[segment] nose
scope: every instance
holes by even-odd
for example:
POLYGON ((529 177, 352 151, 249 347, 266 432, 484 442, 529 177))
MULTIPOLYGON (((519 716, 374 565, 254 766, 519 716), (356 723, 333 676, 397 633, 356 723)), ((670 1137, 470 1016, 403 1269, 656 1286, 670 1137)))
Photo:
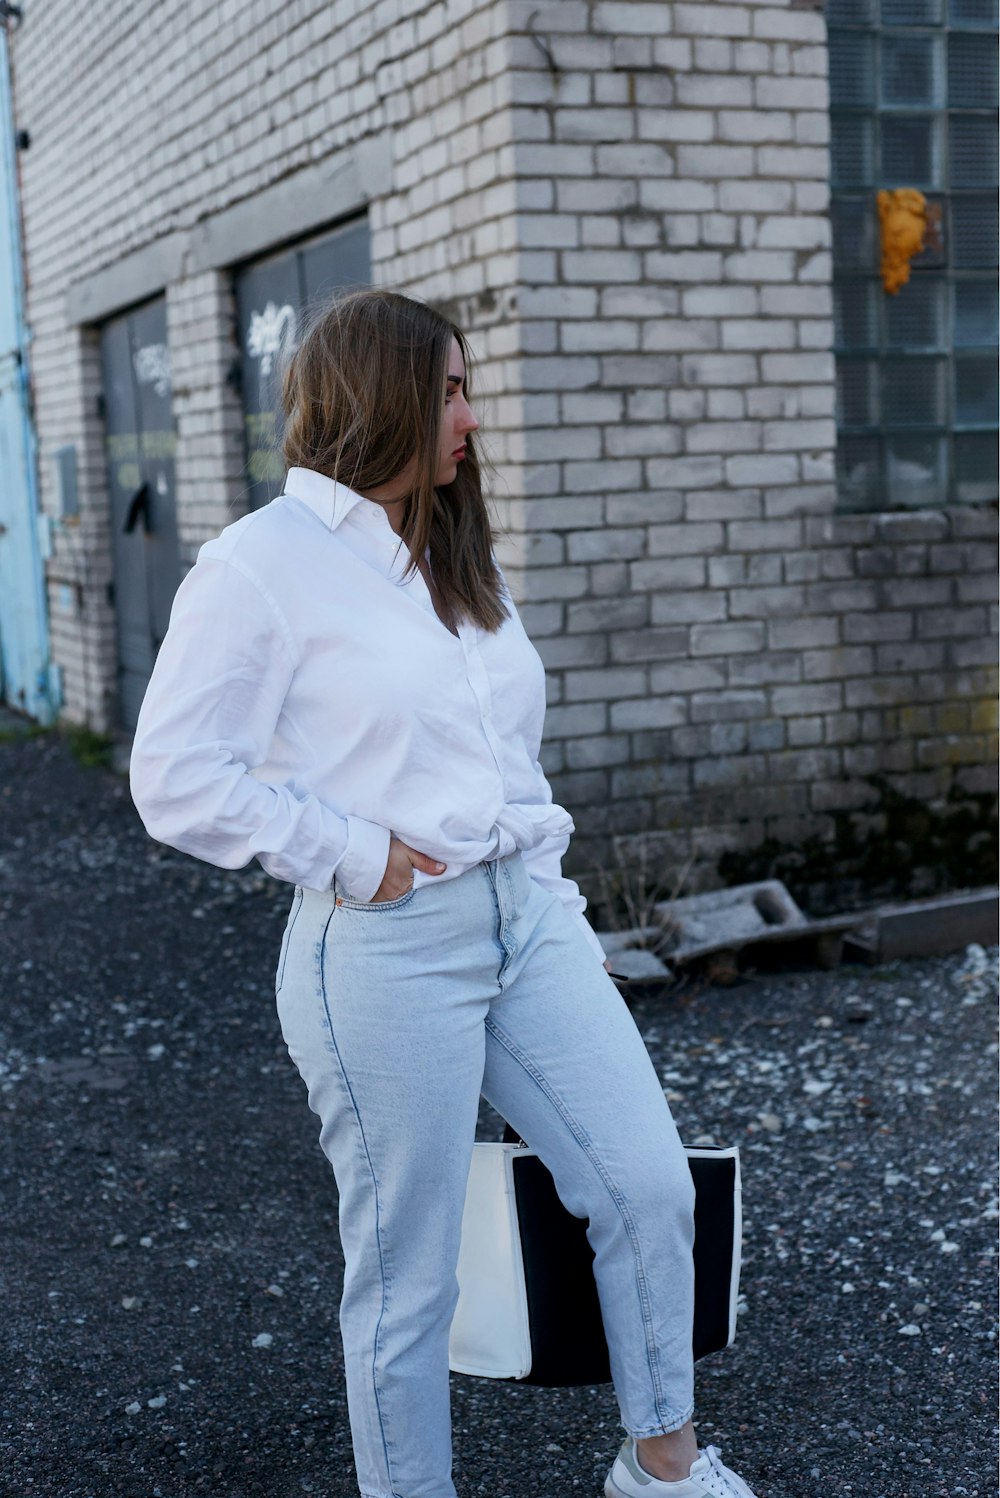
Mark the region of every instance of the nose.
POLYGON ((471 432, 478 429, 479 423, 467 401, 463 401, 464 410, 460 414, 459 424, 463 432, 471 432))

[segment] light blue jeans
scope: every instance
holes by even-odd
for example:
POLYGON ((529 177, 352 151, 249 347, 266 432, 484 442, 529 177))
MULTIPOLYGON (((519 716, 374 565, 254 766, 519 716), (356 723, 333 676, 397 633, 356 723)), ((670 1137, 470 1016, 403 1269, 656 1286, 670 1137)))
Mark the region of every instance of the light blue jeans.
POLYGON ((321 1120, 320 1143, 335 1171, 346 1276, 340 1312, 354 1453, 362 1498, 453 1498, 447 1341, 457 1296, 456 1267, 462 1211, 481 1092, 549 1167, 566 1208, 588 1222, 614 1384, 626 1430, 640 1438, 676 1430, 692 1415, 693 1189, 687 1163, 659 1081, 627 1007, 560 901, 532 880, 518 854, 476 866, 446 883, 429 882, 392 902, 362 905, 342 893, 295 892, 277 972, 278 1010, 286 1045, 307 1086, 310 1106, 321 1120))

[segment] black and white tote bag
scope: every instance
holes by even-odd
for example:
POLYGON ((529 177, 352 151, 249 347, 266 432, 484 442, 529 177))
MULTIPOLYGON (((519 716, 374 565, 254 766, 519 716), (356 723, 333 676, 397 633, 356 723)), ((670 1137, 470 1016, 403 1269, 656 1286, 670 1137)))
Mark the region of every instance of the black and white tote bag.
MULTIPOLYGON (((552 1177, 535 1153, 519 1142, 475 1143, 465 1204, 458 1269, 459 1297, 450 1337, 449 1358, 452 1371, 550 1386, 592 1384, 610 1380, 608 1355, 593 1272, 593 1252, 586 1237, 586 1221, 572 1216, 559 1200, 552 1177)), ((685 1148, 696 1190, 694 1357, 729 1347, 735 1336, 742 1222, 739 1147, 698 1146, 685 1148)))

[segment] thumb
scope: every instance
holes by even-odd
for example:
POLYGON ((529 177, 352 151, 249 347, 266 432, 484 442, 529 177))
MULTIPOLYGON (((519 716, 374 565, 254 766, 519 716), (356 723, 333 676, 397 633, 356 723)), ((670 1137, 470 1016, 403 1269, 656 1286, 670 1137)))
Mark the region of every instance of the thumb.
POLYGON ((442 862, 433 859, 423 853, 411 848, 409 852, 410 861, 413 866, 430 875, 437 875, 445 871, 447 866, 442 862))

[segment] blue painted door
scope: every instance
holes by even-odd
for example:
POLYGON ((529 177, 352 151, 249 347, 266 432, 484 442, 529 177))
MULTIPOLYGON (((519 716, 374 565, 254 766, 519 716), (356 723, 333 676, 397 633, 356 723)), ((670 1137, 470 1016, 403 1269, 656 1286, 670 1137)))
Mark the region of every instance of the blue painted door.
POLYGON ((30 420, 25 352, 27 337, 23 321, 23 286, 8 62, 5 33, 0 25, 0 700, 42 722, 50 722, 55 713, 49 666, 49 648, 42 559, 40 554, 34 435, 30 420))

